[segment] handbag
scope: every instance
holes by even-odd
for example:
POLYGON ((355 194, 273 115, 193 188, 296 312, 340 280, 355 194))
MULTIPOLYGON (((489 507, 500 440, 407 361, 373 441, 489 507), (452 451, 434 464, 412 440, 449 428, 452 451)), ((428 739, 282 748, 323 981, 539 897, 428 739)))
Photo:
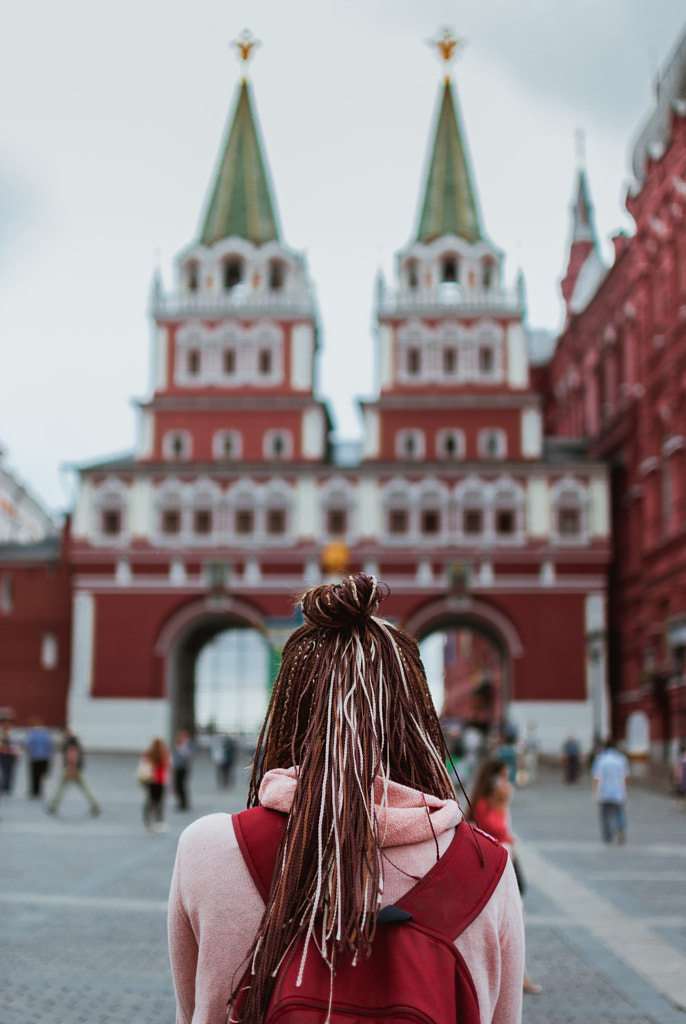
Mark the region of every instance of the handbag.
POLYGON ((139 760, 135 777, 137 782, 143 785, 152 782, 154 777, 154 768, 151 762, 146 757, 141 757, 139 760))

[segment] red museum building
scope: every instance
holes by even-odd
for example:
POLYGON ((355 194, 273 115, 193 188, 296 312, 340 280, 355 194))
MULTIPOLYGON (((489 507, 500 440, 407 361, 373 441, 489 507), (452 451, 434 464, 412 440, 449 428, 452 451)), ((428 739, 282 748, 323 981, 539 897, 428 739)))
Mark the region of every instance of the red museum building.
POLYGON ((445 702, 451 713, 462 713, 471 683, 489 698, 491 719, 507 717, 522 728, 534 721, 544 748, 555 752, 570 731, 587 746, 613 722, 635 752, 657 754, 680 733, 681 688, 676 664, 686 642, 684 554, 684 336, 686 316, 686 77, 683 43, 664 74, 658 103, 635 148, 633 189, 626 203, 638 226, 634 238, 618 237, 614 266, 604 269, 598 250, 585 174, 580 173, 569 267, 562 287, 569 317, 554 354, 545 366, 532 358, 535 333, 527 327, 522 279, 507 283, 503 256, 482 227, 452 82, 442 83, 416 230, 397 258, 393 282, 379 281, 376 295, 378 396, 360 404, 364 426, 360 457, 331 442, 331 417, 317 392, 318 322, 305 258, 285 245, 277 220, 248 84, 241 82, 199 237, 178 255, 172 289, 155 280, 151 304, 154 377, 150 397, 140 404, 140 445, 132 457, 81 467, 79 496, 56 559, 56 575, 71 639, 60 633, 59 658, 25 689, 21 660, 40 659, 40 631, 11 659, 24 571, 10 545, 0 546, 0 581, 11 576, 17 603, 0 614, 0 703, 14 705, 20 722, 38 708, 56 726, 66 719, 91 748, 139 749, 152 735, 195 724, 197 657, 223 631, 254 629, 267 639, 274 663, 293 622, 294 594, 338 569, 372 571, 391 586, 384 613, 421 638, 472 633, 474 645, 454 641, 445 702), (475 652, 488 677, 471 674, 467 652, 475 652), (59 712, 47 699, 57 691, 67 698, 59 712), (68 673, 68 689, 55 684, 57 670, 68 673))
POLYGON ((636 141, 632 157, 633 180, 625 204, 637 227, 632 237, 616 234, 614 264, 604 269, 598 253, 586 180, 580 173, 569 264, 562 286, 568 319, 550 365, 546 428, 553 435, 587 439, 590 455, 606 462, 610 475, 613 539, 613 556, 608 579, 608 641, 609 679, 616 731, 635 749, 651 748, 655 756, 686 737, 686 694, 682 680, 686 645, 686 34, 661 73, 655 106, 636 141))

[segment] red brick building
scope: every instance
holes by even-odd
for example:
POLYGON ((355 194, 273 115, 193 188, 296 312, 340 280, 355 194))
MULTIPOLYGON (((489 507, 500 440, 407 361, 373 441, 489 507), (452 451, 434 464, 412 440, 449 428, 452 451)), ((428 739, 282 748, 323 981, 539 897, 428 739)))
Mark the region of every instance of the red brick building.
POLYGON ((573 218, 573 236, 568 271, 562 286, 569 316, 551 365, 547 429, 558 436, 586 438, 593 456, 607 463, 611 479, 614 548, 609 580, 609 675, 615 728, 633 750, 660 755, 686 736, 686 695, 682 678, 686 643, 686 35, 661 75, 657 101, 633 148, 633 180, 625 204, 637 227, 632 238, 620 233, 614 238, 615 258, 611 269, 604 268, 598 254, 586 181, 581 172, 573 218))

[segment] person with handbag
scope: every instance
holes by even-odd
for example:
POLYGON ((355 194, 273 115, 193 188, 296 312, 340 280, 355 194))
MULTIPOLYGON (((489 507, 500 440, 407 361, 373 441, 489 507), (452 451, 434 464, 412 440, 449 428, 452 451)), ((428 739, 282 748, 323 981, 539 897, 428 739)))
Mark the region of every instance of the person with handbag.
MULTIPOLYGON (((524 895, 526 888, 523 872, 515 852, 516 840, 511 828, 510 804, 513 792, 513 787, 510 781, 508 767, 505 761, 497 757, 485 759, 478 770, 471 794, 471 805, 468 815, 479 827, 502 843, 510 854, 520 894, 524 895)), ((523 991, 529 994, 539 994, 542 990, 542 986, 532 983, 525 971, 523 981, 523 991)))
POLYGON ((145 792, 145 799, 143 807, 143 821, 146 828, 158 832, 167 831, 167 826, 164 821, 164 798, 169 777, 170 755, 169 749, 163 740, 158 737, 153 740, 148 748, 141 756, 137 772, 137 779, 143 785, 145 792))
POLYGON ((377 615, 388 588, 362 573, 306 591, 301 601, 304 623, 288 638, 255 755, 246 811, 236 815, 214 814, 197 820, 184 831, 179 842, 169 901, 169 942, 177 1005, 177 1024, 212 1024, 226 1020, 257 1024, 288 1020, 407 1019, 407 1006, 416 1007, 415 1019, 486 1024, 516 1024, 521 1018, 524 949, 521 905, 511 861, 499 844, 464 822, 444 761, 446 749, 415 640, 377 615))

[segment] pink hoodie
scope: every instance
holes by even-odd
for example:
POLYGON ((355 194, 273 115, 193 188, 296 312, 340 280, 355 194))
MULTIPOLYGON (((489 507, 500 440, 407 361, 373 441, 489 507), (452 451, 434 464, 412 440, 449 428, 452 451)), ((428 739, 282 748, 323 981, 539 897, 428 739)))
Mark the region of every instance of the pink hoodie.
MULTIPOLYGON (((229 997, 245 966, 245 960, 265 907, 241 855, 229 814, 213 814, 193 822, 180 836, 169 901, 169 944, 177 1001, 177 1024, 224 1024, 229 997)), ((455 942, 470 970, 477 991, 482 1024, 517 1024, 521 1021, 524 962, 524 937, 521 902, 510 861, 487 905, 455 942)), ((382 807, 383 783, 378 779, 375 793, 382 845, 385 851, 383 905, 397 902, 436 862, 436 834, 440 855, 445 852, 463 815, 456 801, 439 799, 391 782, 388 787, 388 807, 382 807)), ((289 812, 296 786, 296 769, 279 769, 266 774, 260 790, 260 803, 269 808, 289 812)))

